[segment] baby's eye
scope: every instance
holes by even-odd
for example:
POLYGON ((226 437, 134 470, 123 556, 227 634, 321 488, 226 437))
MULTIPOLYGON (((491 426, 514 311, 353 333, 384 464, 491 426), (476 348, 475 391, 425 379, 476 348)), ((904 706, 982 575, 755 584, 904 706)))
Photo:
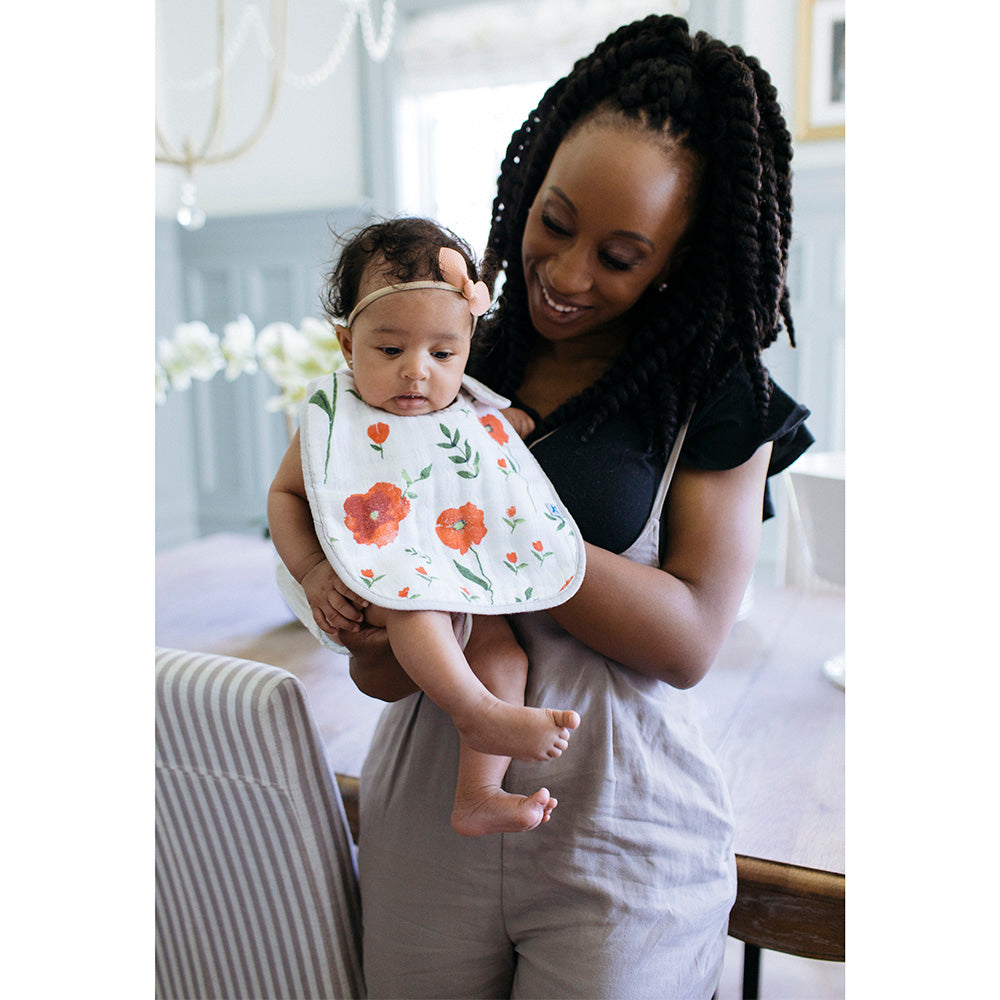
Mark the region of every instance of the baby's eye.
POLYGON ((392 357, 398 356, 401 352, 401 349, 396 347, 380 347, 381 352, 387 356, 392 357))
POLYGON ((453 352, 445 350, 433 352, 433 357, 438 360, 446 360, 453 356, 453 352))

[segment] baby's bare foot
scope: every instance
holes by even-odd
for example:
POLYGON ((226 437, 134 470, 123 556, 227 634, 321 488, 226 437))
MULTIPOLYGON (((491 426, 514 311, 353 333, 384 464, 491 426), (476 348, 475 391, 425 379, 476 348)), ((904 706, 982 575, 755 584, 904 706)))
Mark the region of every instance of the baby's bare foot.
POLYGON ((497 785, 487 785, 468 793, 457 792, 451 820, 453 828, 462 836, 478 836, 493 833, 508 833, 526 832, 549 820, 558 800, 550 796, 547 789, 542 788, 529 797, 508 793, 497 785))
POLYGON ((484 753, 507 756, 526 761, 544 761, 560 756, 567 747, 571 732, 580 725, 580 716, 573 710, 542 709, 512 705, 488 694, 467 716, 454 720, 464 740, 474 749, 484 753))

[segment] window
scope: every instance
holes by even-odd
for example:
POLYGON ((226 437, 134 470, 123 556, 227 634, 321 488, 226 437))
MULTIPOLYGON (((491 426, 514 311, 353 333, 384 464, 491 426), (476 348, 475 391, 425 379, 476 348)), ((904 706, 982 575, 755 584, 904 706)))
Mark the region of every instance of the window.
POLYGON ((496 191, 496 181, 508 141, 549 85, 545 80, 524 84, 446 90, 402 98, 400 105, 400 161, 397 168, 400 211, 434 218, 468 241, 479 258, 484 252, 489 231, 490 210, 496 191))
MULTIPOLYGON (((648 0, 501 0, 497 2, 461 3, 412 17, 399 26, 397 41, 398 67, 393 88, 394 117, 397 123, 394 201, 398 212, 432 217, 469 241, 479 257, 485 248, 499 168, 511 136, 535 106, 549 85, 572 69, 573 62, 620 25, 649 14, 648 0)), ((661 5, 662 12, 684 13, 686 0, 661 5)))

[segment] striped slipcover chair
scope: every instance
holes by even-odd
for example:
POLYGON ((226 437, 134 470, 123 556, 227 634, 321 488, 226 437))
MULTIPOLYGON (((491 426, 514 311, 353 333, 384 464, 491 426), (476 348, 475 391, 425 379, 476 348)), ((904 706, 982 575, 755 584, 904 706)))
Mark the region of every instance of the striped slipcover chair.
POLYGON ((333 998, 365 996, 360 961, 360 912, 355 859, 340 795, 331 775, 299 681, 287 671, 259 663, 211 654, 158 648, 156 656, 156 996, 165 1000, 213 998, 333 998))

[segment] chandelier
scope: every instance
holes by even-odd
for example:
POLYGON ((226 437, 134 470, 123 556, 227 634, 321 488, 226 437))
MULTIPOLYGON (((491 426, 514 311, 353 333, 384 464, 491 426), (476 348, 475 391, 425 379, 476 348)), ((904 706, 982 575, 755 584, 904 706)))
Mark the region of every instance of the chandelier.
POLYGON ((192 93, 212 89, 213 97, 207 133, 200 143, 188 136, 177 142, 168 138, 158 119, 155 124, 156 162, 179 167, 184 171, 177 221, 189 230, 201 229, 205 222, 205 212, 197 206, 194 173, 197 168, 229 162, 247 153, 262 137, 273 118, 279 95, 285 85, 300 89, 314 88, 324 82, 338 67, 359 24, 368 57, 377 63, 384 60, 391 44, 396 10, 396 0, 383 0, 379 28, 375 30, 369 0, 337 0, 342 16, 338 33, 331 49, 320 65, 308 74, 292 74, 287 69, 287 33, 289 0, 271 0, 267 26, 259 4, 245 4, 237 28, 229 35, 225 0, 217 0, 216 19, 216 65, 193 79, 165 81, 163 90, 192 93), (252 35, 255 39, 261 56, 269 66, 267 96, 256 123, 245 137, 229 146, 225 144, 224 128, 228 98, 229 71, 252 35))

